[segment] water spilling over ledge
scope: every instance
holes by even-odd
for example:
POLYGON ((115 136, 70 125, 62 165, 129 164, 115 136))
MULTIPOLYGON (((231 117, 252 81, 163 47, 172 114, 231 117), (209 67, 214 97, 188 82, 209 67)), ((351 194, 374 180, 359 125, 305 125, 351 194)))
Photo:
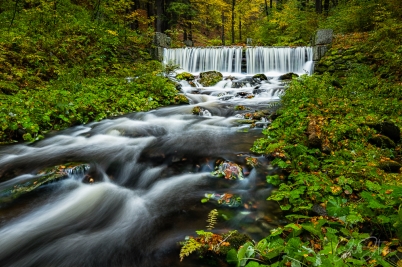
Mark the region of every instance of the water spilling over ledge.
POLYGON ((313 49, 310 47, 249 47, 245 48, 241 47, 209 47, 205 48, 196 47, 192 48, 184 48, 164 49, 164 64, 171 62, 177 64, 185 71, 193 73, 214 70, 222 72, 254 74, 259 73, 280 73, 293 72, 299 74, 311 74, 313 71, 313 49))

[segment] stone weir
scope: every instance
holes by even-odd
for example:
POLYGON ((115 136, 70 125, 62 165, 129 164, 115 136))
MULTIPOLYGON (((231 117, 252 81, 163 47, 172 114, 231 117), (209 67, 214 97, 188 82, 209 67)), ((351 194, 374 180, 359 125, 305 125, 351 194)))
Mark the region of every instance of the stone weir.
POLYGON ((272 72, 278 72, 283 73, 288 72, 292 72, 300 74, 311 74, 313 70, 313 49, 309 47, 235 47, 196 47, 176 48, 174 49, 164 48, 163 59, 164 64, 172 63, 177 64, 185 71, 194 73, 212 70, 216 70, 221 72, 234 73, 245 73, 250 74, 272 72))
POLYGON ((333 29, 319 29, 312 38, 310 47, 256 47, 250 46, 244 47, 238 46, 224 47, 198 47, 170 48, 171 39, 162 33, 156 33, 154 37, 153 46, 151 50, 151 54, 153 58, 164 62, 164 64, 172 63, 177 64, 186 71, 191 72, 198 72, 214 70, 231 73, 245 73, 250 74, 270 72, 294 72, 300 74, 312 74, 314 71, 314 66, 324 55, 331 45, 333 36, 333 29))

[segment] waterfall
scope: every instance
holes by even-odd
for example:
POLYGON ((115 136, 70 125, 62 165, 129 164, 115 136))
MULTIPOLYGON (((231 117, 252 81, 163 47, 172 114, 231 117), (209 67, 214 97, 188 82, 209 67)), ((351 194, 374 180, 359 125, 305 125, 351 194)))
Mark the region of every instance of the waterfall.
POLYGON ((186 71, 194 73, 195 72, 200 72, 213 70, 222 72, 237 73, 241 73, 242 47, 213 47, 211 48, 187 48, 165 49, 164 52, 164 64, 171 62, 180 65, 180 67, 186 71))
POLYGON ((251 74, 258 73, 263 73, 271 71, 282 72, 282 73, 291 72, 306 74, 304 73, 311 74, 311 63, 313 59, 312 47, 294 47, 296 48, 284 47, 277 48, 273 47, 253 47, 246 50, 247 68, 247 73, 251 74))
POLYGON ((201 48, 186 48, 164 49, 164 64, 171 62, 177 64, 184 70, 191 73, 213 70, 223 72, 236 73, 247 72, 247 74, 251 74, 272 72, 281 72, 279 73, 294 72, 300 74, 311 74, 313 70, 313 51, 311 47, 247 47, 245 50, 245 58, 247 68, 242 71, 243 51, 243 47, 223 47, 201 48))

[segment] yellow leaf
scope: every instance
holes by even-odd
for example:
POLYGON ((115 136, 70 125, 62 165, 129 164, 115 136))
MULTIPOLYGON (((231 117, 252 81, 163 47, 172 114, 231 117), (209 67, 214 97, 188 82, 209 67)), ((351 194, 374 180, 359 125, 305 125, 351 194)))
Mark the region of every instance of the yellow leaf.
POLYGON ((381 254, 381 255, 385 257, 386 255, 390 253, 390 250, 388 246, 385 246, 382 251, 381 254))

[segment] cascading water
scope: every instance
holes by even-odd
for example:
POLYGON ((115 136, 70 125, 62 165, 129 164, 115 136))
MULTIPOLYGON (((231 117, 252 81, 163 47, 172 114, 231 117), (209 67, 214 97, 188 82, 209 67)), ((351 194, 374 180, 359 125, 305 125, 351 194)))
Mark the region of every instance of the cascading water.
POLYGON ((172 61, 180 66, 185 70, 192 73, 215 70, 216 71, 232 73, 241 73, 242 47, 215 47, 213 48, 186 48, 168 49, 164 49, 164 63, 166 64, 172 61))
POLYGON ((313 55, 311 47, 301 47, 291 48, 287 47, 283 48, 267 47, 254 47, 246 49, 247 67, 247 73, 251 74, 256 73, 264 73, 274 71, 283 73, 290 72, 301 74, 311 74, 312 70, 312 65, 313 55))
POLYGON ((187 59, 189 68, 195 72, 200 71, 199 67, 232 71, 231 75, 212 87, 192 87, 188 81, 181 81, 181 90, 190 100, 190 105, 167 107, 144 113, 136 113, 70 128, 32 144, 19 144, 2 147, 0 151, 0 266, 156 266, 160 267, 177 266, 209 266, 192 258, 179 262, 179 243, 188 235, 195 235, 195 230, 206 230, 206 219, 210 210, 217 208, 221 215, 213 232, 218 233, 236 229, 258 239, 265 237, 271 229, 282 223, 280 211, 276 203, 265 201, 272 189, 265 181, 266 175, 274 171, 265 157, 251 154, 249 150, 256 138, 262 137, 261 130, 269 124, 269 115, 274 110, 284 86, 277 78, 263 80, 239 74, 239 67, 236 62, 240 61, 241 48, 229 48, 221 52, 215 51, 215 56, 225 58, 210 64, 211 55, 200 65, 195 54, 202 54, 203 49, 187 49, 195 55, 187 59), (34 184, 44 175, 41 170, 54 166, 73 162, 85 164, 79 170, 66 172, 66 178, 46 184, 14 200, 4 202, 4 195, 17 192, 28 183, 34 184), (219 166, 218 162, 235 163, 242 167, 241 173, 243 180, 232 180, 216 177, 210 174, 219 166), (242 201, 230 206, 217 202, 220 197, 238 195, 242 201), (211 196, 207 203, 200 203, 205 196, 211 196), (251 158, 255 165, 248 165, 251 158))
MULTIPOLYGON (((245 47, 246 70, 246 74, 269 73, 275 72, 280 73, 293 72, 299 74, 311 74, 313 70, 313 51, 311 47, 245 47)), ((224 47, 202 48, 186 48, 164 49, 164 64, 171 62, 179 65, 185 71, 194 73, 213 70, 224 72, 228 72, 241 73, 243 60, 243 47, 224 47)))

